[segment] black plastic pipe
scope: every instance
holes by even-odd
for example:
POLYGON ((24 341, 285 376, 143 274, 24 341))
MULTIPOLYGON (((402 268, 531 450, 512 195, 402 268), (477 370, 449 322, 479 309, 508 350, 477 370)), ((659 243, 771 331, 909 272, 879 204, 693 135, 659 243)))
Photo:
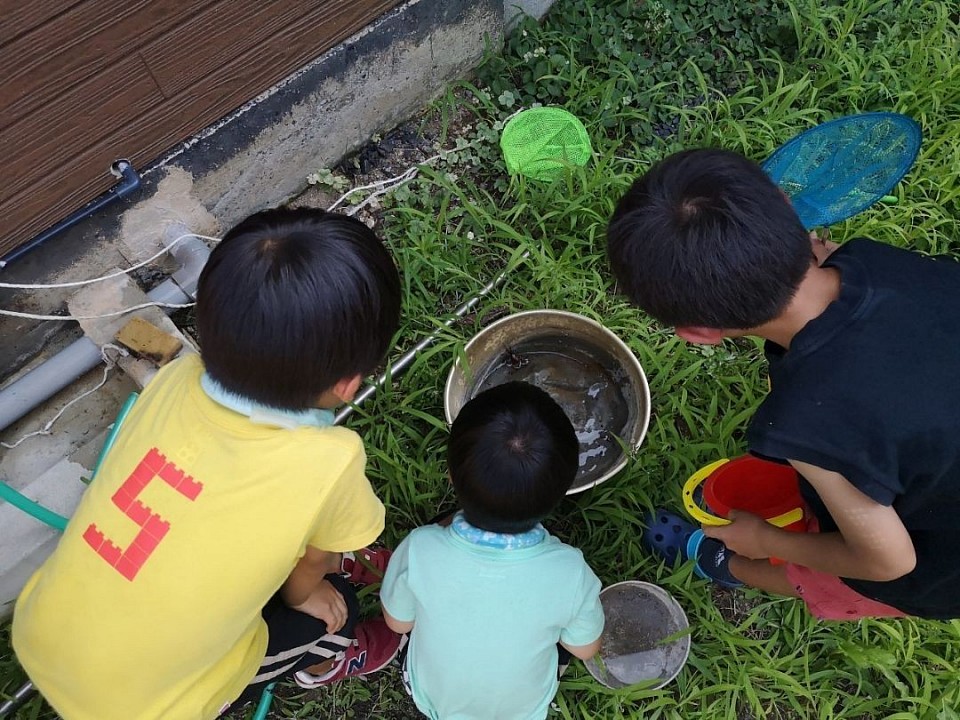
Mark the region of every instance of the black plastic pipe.
POLYGON ((60 222, 49 228, 26 243, 14 249, 0 260, 0 269, 19 259, 51 238, 78 223, 113 202, 129 195, 140 187, 141 178, 128 160, 117 160, 110 167, 110 172, 119 177, 120 181, 113 187, 60 222))

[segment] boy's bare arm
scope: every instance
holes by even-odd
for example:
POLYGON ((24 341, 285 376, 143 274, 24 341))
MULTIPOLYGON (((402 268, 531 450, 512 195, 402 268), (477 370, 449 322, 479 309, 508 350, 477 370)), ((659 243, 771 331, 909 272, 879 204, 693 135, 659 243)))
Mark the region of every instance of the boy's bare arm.
POLYGON ((916 565, 916 555, 912 541, 895 510, 876 502, 862 493, 839 474, 800 461, 791 461, 791 465, 807 479, 816 490, 839 528, 839 532, 825 533, 793 533, 781 530, 748 513, 733 513, 731 525, 704 529, 706 534, 721 540, 733 551, 750 558, 776 557, 835 576, 877 581, 890 581, 909 573, 916 565))
POLYGON ((595 641, 587 645, 577 646, 569 645, 561 641, 560 644, 575 657, 584 660, 592 658, 599 652, 601 644, 601 639, 599 636, 595 641))
POLYGON ((395 632, 401 634, 406 634, 412 631, 415 624, 414 621, 401 621, 391 616, 385 608, 381 606, 383 617, 388 627, 395 632))
POLYGON ((335 632, 342 628, 347 618, 346 604, 342 596, 324 576, 339 569, 341 560, 341 553, 330 553, 308 545, 305 552, 281 588, 281 596, 286 604, 292 608, 324 621, 327 625, 328 632, 335 632))

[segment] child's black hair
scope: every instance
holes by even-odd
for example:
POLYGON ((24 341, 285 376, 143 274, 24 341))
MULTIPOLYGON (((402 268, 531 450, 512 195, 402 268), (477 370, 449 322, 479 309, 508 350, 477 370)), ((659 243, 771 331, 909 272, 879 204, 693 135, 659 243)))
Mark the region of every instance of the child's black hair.
POLYGON ((682 151, 663 160, 638 179, 621 199, 607 227, 608 257, 621 290, 633 303, 664 324, 675 327, 698 326, 720 329, 751 329, 775 318, 787 307, 813 259, 809 236, 785 195, 757 164, 737 153, 716 149, 682 151))
POLYGON ((471 525, 493 532, 513 534, 528 531, 553 510, 573 483, 578 469, 579 445, 574 428, 562 408, 544 391, 528 383, 510 382, 484 391, 465 404, 452 425, 448 448, 448 465, 452 482, 466 519, 471 525))
POLYGON ((391 255, 373 232, 357 219, 316 209, 271 209, 252 215, 231 229, 211 254, 199 280, 196 311, 203 360, 210 376, 230 391, 273 407, 296 410, 315 407, 319 397, 342 379, 372 372, 381 362, 399 325, 400 279, 391 255))

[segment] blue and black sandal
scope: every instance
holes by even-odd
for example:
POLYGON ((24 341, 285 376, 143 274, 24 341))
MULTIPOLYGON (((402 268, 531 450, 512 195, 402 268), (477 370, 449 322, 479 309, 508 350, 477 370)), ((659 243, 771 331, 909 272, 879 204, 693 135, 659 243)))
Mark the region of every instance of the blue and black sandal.
POLYGON ((694 571, 698 576, 729 588, 738 587, 743 584, 729 572, 729 560, 733 553, 720 541, 708 537, 691 523, 664 509, 658 509, 644 519, 647 530, 642 539, 643 545, 652 552, 664 558, 668 564, 674 564, 678 556, 683 560, 694 559, 694 571))

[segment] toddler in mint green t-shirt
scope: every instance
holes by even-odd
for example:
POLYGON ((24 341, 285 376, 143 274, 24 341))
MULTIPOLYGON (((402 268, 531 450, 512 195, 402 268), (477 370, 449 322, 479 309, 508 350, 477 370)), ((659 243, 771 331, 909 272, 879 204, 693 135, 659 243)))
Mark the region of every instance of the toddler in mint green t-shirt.
POLYGON ((578 468, 578 441, 569 419, 548 394, 526 383, 508 383, 481 393, 465 405, 452 425, 448 451, 449 472, 461 509, 448 526, 430 525, 415 529, 395 550, 382 583, 381 596, 385 620, 394 631, 411 634, 403 677, 419 709, 430 718, 465 720, 544 719, 558 686, 558 662, 564 663, 570 654, 586 660, 598 651, 604 619, 599 599, 600 583, 579 551, 550 535, 539 522, 555 508, 572 484, 578 468))

